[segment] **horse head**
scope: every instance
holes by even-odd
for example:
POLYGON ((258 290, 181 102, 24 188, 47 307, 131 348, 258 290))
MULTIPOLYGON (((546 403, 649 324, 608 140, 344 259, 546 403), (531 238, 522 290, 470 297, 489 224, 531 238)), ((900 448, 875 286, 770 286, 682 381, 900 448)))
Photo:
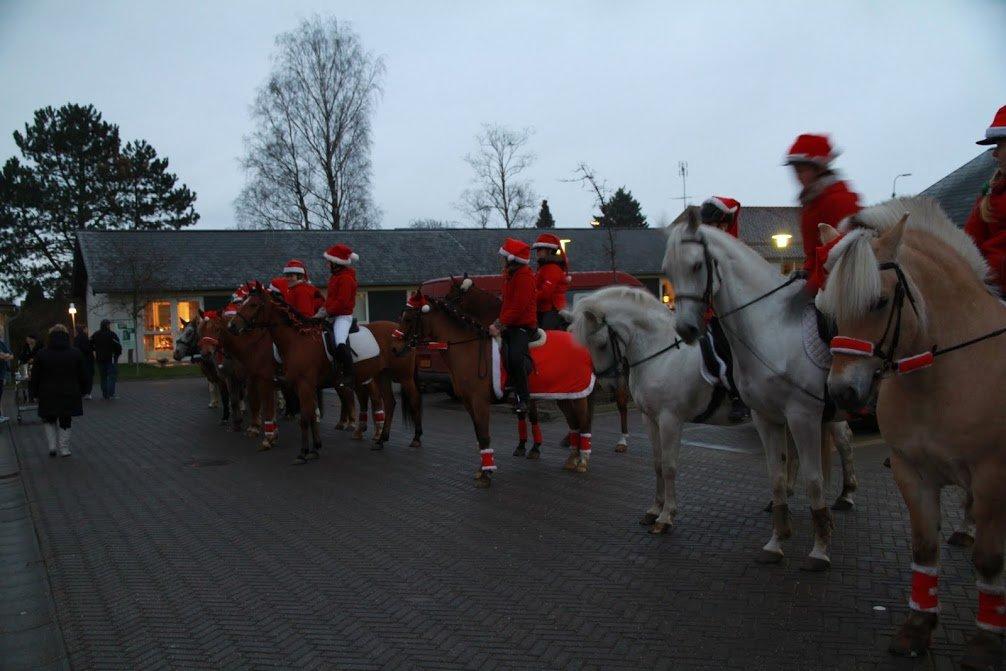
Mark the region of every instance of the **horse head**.
POLYGON ((708 227, 701 226, 693 209, 689 209, 687 221, 668 227, 668 237, 662 269, 674 288, 677 314, 676 329, 681 338, 690 345, 705 333, 707 327, 705 314, 713 298, 719 290, 719 273, 706 236, 708 227))
POLYGON ((182 329, 175 343, 173 354, 174 361, 180 361, 186 357, 190 357, 198 353, 197 336, 197 331, 199 318, 188 321, 180 319, 182 329))
POLYGON ((482 325, 487 326, 498 318, 501 307, 501 300, 493 294, 478 287, 466 273, 460 281, 452 277, 452 286, 444 297, 445 302, 474 319, 482 325))
POLYGON ((392 334, 395 339, 402 343, 401 347, 393 348, 394 354, 401 354, 407 349, 415 348, 419 343, 428 338, 427 332, 429 320, 422 318, 433 310, 427 298, 421 291, 414 291, 408 298, 402 313, 398 327, 392 334))
POLYGON ((229 332, 236 336, 254 328, 271 326, 274 322, 274 307, 268 291, 258 280, 249 284, 247 295, 237 308, 236 313, 230 320, 227 326, 229 332))

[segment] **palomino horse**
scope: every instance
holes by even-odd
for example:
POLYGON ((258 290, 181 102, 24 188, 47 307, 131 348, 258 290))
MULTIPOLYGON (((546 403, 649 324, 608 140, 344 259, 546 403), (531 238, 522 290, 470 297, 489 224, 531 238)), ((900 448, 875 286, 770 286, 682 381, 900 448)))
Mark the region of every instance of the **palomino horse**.
MULTIPOLYGON (((201 372, 208 382, 210 398, 208 408, 222 407, 222 414, 221 423, 226 423, 230 416, 229 400, 226 396, 226 388, 223 384, 213 363, 200 357, 198 363, 201 372)), ((186 357, 199 357, 198 334, 199 316, 190 321, 180 320, 182 329, 175 341, 173 357, 176 362, 180 362, 186 357)))
MULTIPOLYGON (((300 407, 301 449, 293 464, 299 464, 318 459, 321 445, 319 421, 317 415, 317 390, 324 386, 333 386, 333 367, 326 354, 323 342, 322 325, 303 319, 279 298, 266 290, 259 282, 255 282, 248 296, 229 323, 228 330, 236 335, 255 329, 267 330, 282 357, 287 380, 297 395, 300 407), (310 431, 312 441, 309 448, 308 437, 310 431)), ((358 384, 362 384, 369 390, 371 402, 375 409, 375 443, 383 430, 383 403, 374 378, 379 371, 377 357, 356 362, 353 370, 358 384)))
POLYGON ((765 449, 773 501, 773 534, 757 559, 764 564, 783 560, 782 541, 791 536, 790 512, 787 503, 787 472, 788 430, 799 458, 799 468, 810 500, 815 542, 802 568, 820 571, 831 567, 828 552, 833 523, 825 498, 825 485, 831 448, 830 432, 823 431, 826 371, 818 367, 804 352, 802 323, 805 310, 812 300, 801 284, 783 283, 778 269, 745 244, 714 227, 699 225, 693 210, 688 222, 669 227, 663 270, 674 287, 677 305, 675 329, 686 343, 693 343, 707 330, 705 313, 710 304, 718 314, 734 356, 735 380, 741 396, 752 412, 752 419, 765 449))
MULTIPOLYGON (((909 510, 912 533, 912 582, 910 614, 890 644, 891 653, 920 655, 930 646, 939 608, 937 595, 941 488, 953 484, 964 486, 975 525, 973 560, 978 576, 977 630, 969 642, 964 668, 998 668, 1006 617, 1002 576, 1006 535, 1006 426, 1001 403, 1006 390, 1006 359, 1003 355, 1006 309, 984 283, 990 270, 970 238, 956 227, 932 199, 912 198, 891 201, 860 212, 847 222, 853 229, 833 247, 828 259, 832 269, 817 304, 837 321, 839 335, 832 342, 834 358, 828 382, 833 397, 846 407, 854 406, 879 386, 877 417, 883 436, 892 449, 891 465, 894 477, 909 510)), ((822 227, 822 238, 830 241, 837 235, 834 229, 822 227)))
MULTIPOLYGON (((600 384, 616 385, 620 381, 625 381, 644 418, 651 440, 656 481, 656 498, 642 518, 641 525, 652 526, 651 533, 664 533, 673 525, 677 511, 676 472, 684 423, 729 424, 730 401, 725 392, 718 392, 701 373, 702 357, 699 347, 685 344, 675 336, 675 317, 665 306, 647 290, 632 287, 612 286, 597 291, 579 300, 571 314, 571 332, 588 348, 600 384)), ((833 423, 830 429, 837 444, 848 443, 851 433, 844 423, 833 423)), ((845 499, 851 506, 851 492, 843 492, 845 499)), ((848 474, 845 479, 855 481, 855 474, 848 474)))
MULTIPOLYGON (((449 371, 453 388, 463 403, 473 422, 483 465, 475 474, 475 484, 482 489, 491 485, 490 475, 496 468, 489 430, 490 408, 494 395, 493 383, 494 343, 486 328, 478 319, 447 300, 426 296, 417 292, 411 297, 404 311, 399 329, 406 348, 413 348, 421 342, 435 343, 442 349, 449 371)), ((564 465, 565 470, 588 471, 591 418, 589 400, 584 398, 559 400, 557 404, 565 417, 572 436, 569 455, 564 465)))
MULTIPOLYGON (((393 346, 398 325, 389 321, 374 321, 362 326, 372 333, 380 349, 378 357, 380 369, 377 378, 383 401, 386 421, 376 444, 380 447, 389 440, 396 402, 391 383, 396 382, 401 386, 403 418, 407 425, 410 421, 414 427, 414 435, 409 447, 421 447, 422 425, 422 399, 416 380, 415 350, 396 353, 393 346)), ((360 404, 359 422, 356 427, 354 438, 361 438, 367 432, 369 403, 369 392, 367 387, 357 383, 355 390, 360 404)), ((343 419, 347 413, 346 402, 343 399, 343 419)), ((352 408, 352 397, 349 398, 350 412, 352 408)))

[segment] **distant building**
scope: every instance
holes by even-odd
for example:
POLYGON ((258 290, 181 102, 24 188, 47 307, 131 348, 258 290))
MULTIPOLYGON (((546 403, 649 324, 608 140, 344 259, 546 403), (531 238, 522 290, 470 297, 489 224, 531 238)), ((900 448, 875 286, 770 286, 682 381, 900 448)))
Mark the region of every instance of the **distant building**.
POLYGON ((920 195, 926 195, 935 198, 954 223, 960 227, 964 225, 969 214, 982 190, 984 184, 989 181, 995 169, 995 162, 989 149, 922 191, 920 195))

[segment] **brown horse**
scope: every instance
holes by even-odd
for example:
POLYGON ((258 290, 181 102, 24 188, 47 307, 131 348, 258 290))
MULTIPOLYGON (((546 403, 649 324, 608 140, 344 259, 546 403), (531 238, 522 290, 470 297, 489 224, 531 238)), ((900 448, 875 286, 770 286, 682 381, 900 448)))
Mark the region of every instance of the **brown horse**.
POLYGON ((186 357, 191 357, 193 362, 197 364, 201 372, 210 386, 210 408, 222 407, 221 424, 226 424, 230 418, 230 405, 226 387, 214 363, 201 357, 198 342, 198 328, 201 318, 197 316, 189 321, 180 318, 181 330, 174 344, 173 357, 175 361, 180 362, 186 357))
MULTIPOLYGON (((1006 321, 1006 309, 985 283, 989 268, 970 238, 953 224, 934 201, 924 198, 894 200, 862 211, 849 221, 854 229, 836 244, 828 258, 832 268, 817 305, 837 320, 839 336, 831 342, 835 355, 828 381, 831 396, 844 407, 861 407, 879 384, 877 415, 882 435, 892 449, 891 468, 909 511, 912 533, 912 585, 909 616, 890 643, 892 654, 922 655, 930 646, 938 615, 940 492, 947 485, 963 486, 975 525, 973 560, 978 576, 977 630, 969 642, 963 667, 977 669, 998 668, 1006 624, 1006 607, 1002 579, 1006 541, 1006 431, 1001 399, 1006 395, 1006 358, 1002 355, 1006 321)), ((831 227, 822 227, 822 240, 831 241, 839 234, 831 227)))
MULTIPOLYGON (((489 487, 491 483, 490 475, 496 468, 489 430, 490 406, 493 400, 492 377, 492 339, 481 320, 490 308, 490 304, 479 304, 465 296, 467 306, 463 308, 458 303, 462 293, 460 282, 455 281, 447 298, 442 299, 416 294, 405 309, 399 329, 405 347, 413 348, 421 342, 438 341, 445 345, 444 357, 448 367, 453 388, 463 403, 473 422, 483 464, 475 475, 476 487, 489 487)), ((589 439, 591 427, 590 407, 587 398, 572 400, 562 400, 557 403, 565 417, 571 433, 576 438, 571 446, 571 452, 564 465, 564 469, 585 472, 588 468, 589 449, 578 450, 579 436, 589 439)), ((484 297, 494 298, 483 292, 484 297)))
MULTIPOLYGON (((245 300, 229 323, 228 330, 236 336, 254 329, 265 329, 271 336, 283 360, 286 378, 296 393, 300 406, 301 450, 294 463, 299 464, 318 459, 321 443, 319 422, 316 415, 317 389, 334 384, 333 367, 326 354, 322 332, 324 326, 301 317, 280 298, 267 291, 260 283, 256 282, 245 300), (308 441, 309 431, 312 439, 310 447, 308 441)), ((357 383, 367 387, 375 412, 375 443, 383 430, 383 404, 375 379, 378 372, 378 356, 355 363, 354 372, 357 383)))
MULTIPOLYGON (((422 425, 422 399, 416 380, 415 351, 411 350, 396 353, 394 349, 394 333, 399 326, 393 322, 387 321, 375 321, 364 325, 373 335, 380 349, 379 359, 380 371, 377 379, 381 392, 385 414, 385 420, 381 434, 376 445, 381 446, 389 440, 396 403, 391 382, 397 382, 401 386, 403 419, 414 426, 414 435, 409 447, 421 447, 422 425)), ((369 389, 357 383, 355 390, 360 404, 359 422, 356 427, 354 438, 360 439, 367 432, 369 408, 369 389)), ((347 406, 344 399, 341 421, 346 420, 347 406)), ((349 402, 349 411, 353 408, 351 396, 349 402)))
MULTIPOLYGON (((197 325, 198 347, 202 362, 207 363, 213 368, 225 391, 221 395, 227 398, 229 403, 229 412, 232 430, 241 431, 243 418, 241 405, 249 389, 247 368, 242 362, 227 354, 235 349, 232 342, 228 348, 218 337, 225 329, 222 318, 216 315, 212 315, 205 318, 201 315, 197 325)), ((258 400, 250 393, 249 403, 251 414, 251 425, 255 426, 259 423, 258 400)))

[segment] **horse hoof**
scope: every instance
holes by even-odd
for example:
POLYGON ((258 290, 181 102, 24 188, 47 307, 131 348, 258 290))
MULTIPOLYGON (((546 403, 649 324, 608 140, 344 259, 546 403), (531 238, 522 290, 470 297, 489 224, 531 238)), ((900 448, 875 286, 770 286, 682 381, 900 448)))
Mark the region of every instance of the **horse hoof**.
POLYGON ((518 457, 522 457, 526 455, 526 447, 518 445, 515 449, 512 456, 518 457))
POLYGON ((650 526, 654 525, 659 515, 650 513, 647 513, 640 519, 639 524, 642 526, 650 526))
POLYGON ((541 456, 541 452, 537 447, 533 447, 527 454, 527 460, 539 460, 541 456))
POLYGON ((570 457, 565 461, 563 465, 563 469, 568 471, 572 471, 576 470, 577 466, 575 457, 570 457))
POLYGON ((1002 636, 991 632, 979 630, 968 642, 966 652, 961 664, 963 669, 976 670, 982 671, 999 669, 1002 656, 1002 636))
POLYGON ((783 554, 780 552, 775 552, 763 549, 755 558, 756 563, 765 565, 778 564, 782 562, 783 558, 783 554))
POLYGON ((312 450, 308 452, 305 458, 310 461, 318 460, 320 457, 318 450, 312 450))
POLYGON ((576 465, 575 469, 577 473, 584 473, 588 472, 588 464, 584 462, 581 462, 576 465))
POLYGON ((851 510, 854 506, 853 502, 846 499, 842 497, 839 497, 832 506, 831 509, 835 511, 846 511, 851 510))
POLYGON ((956 531, 951 534, 946 543, 951 546, 965 548, 971 548, 974 544, 974 538, 970 535, 961 531, 956 531))
POLYGON ((620 443, 615 446, 614 452, 619 453, 623 453, 627 452, 628 448, 627 444, 621 443, 620 443))
POLYGON ((352 439, 355 440, 363 440, 364 436, 363 432, 358 431, 353 433, 352 439))
POLYGON ((302 465, 307 463, 307 459, 306 459, 305 455, 299 455, 293 460, 292 465, 302 465))
POLYGON ((891 468, 891 459, 892 458, 888 457, 884 460, 883 465, 884 467, 891 468))
POLYGON ((655 535, 662 535, 668 533, 672 527, 671 523, 655 522, 650 530, 650 534, 655 535))
POLYGON ((384 446, 384 443, 380 441, 374 441, 371 446, 370 449, 372 451, 378 451, 383 450, 384 446))
POLYGON ((259 446, 257 450, 258 452, 262 452, 270 450, 272 446, 270 442, 264 442, 259 445, 259 446))
POLYGON ((409 446, 411 448, 421 448, 422 444, 420 439, 417 438, 412 440, 409 446))
POLYGON ((475 484, 476 488, 489 488, 491 485, 491 481, 490 477, 487 473, 483 471, 479 471, 475 477, 475 484))
POLYGON ((800 567, 800 571, 811 572, 823 572, 829 570, 831 566, 831 563, 829 559, 807 556, 800 567))
POLYGON ((932 638, 932 632, 935 628, 938 616, 934 613, 921 613, 913 611, 906 620, 899 630, 892 638, 888 648, 889 653, 899 656, 908 657, 916 657, 926 654, 931 646, 932 638))

